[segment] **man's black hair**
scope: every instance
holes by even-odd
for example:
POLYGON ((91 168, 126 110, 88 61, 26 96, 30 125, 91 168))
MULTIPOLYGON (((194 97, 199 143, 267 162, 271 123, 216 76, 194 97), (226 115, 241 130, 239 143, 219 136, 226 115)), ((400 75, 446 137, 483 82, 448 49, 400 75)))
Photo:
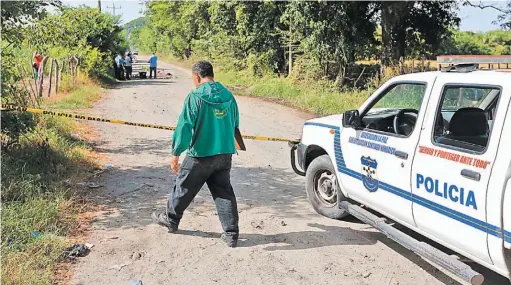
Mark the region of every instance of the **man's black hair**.
POLYGON ((192 72, 197 74, 202 78, 211 77, 213 78, 214 77, 214 73, 212 64, 210 62, 203 60, 202 60, 195 63, 192 68, 192 72))

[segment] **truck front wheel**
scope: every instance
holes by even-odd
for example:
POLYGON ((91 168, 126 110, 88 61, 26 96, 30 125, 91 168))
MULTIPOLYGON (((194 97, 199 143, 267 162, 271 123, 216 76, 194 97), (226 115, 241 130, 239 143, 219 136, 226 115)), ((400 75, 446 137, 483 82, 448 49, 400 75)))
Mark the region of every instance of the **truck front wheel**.
POLYGON ((316 212, 324 216, 334 219, 341 219, 345 217, 349 214, 338 206, 339 201, 347 200, 341 192, 338 185, 335 170, 328 155, 323 155, 314 159, 307 168, 306 175, 306 191, 309 200, 316 212))

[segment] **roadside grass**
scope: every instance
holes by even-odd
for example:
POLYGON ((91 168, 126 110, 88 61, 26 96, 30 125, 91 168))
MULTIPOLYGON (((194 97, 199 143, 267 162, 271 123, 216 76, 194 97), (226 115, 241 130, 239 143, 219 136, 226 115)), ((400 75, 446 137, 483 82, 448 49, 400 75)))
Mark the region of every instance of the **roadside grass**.
MULTIPOLYGON (((87 135, 85 130, 76 121, 68 118, 14 113, 2 115, 2 124, 5 117, 10 116, 17 120, 22 117, 28 127, 19 131, 16 143, 1 151, 2 206, 1 217, 2 230, 1 234, 2 246, 1 251, 2 259, 1 284, 52 284, 57 266, 63 259, 63 250, 71 244, 66 237, 76 226, 76 218, 82 205, 79 205, 78 198, 85 189, 77 183, 87 178, 98 165, 96 164, 92 146, 81 138, 87 135)), ((57 100, 43 102, 44 107, 68 109, 89 107, 93 102, 101 97, 102 89, 96 82, 85 81, 57 100)))
MULTIPOLYGON (((320 116, 343 113, 346 110, 356 108, 365 101, 374 90, 374 88, 363 90, 354 89, 341 91, 326 80, 312 81, 301 81, 290 78, 271 76, 255 77, 250 75, 245 71, 230 71, 217 68, 215 70, 215 79, 227 86, 237 95, 246 96, 252 96, 277 101, 282 104, 297 108, 320 116)), ((189 60, 181 60, 171 57, 161 57, 164 61, 175 64, 182 67, 189 68, 193 65, 193 59, 189 60)), ((377 82, 371 85, 378 85, 381 83, 377 82)))
MULTIPOLYGON (((87 108, 91 107, 93 103, 101 98, 102 90, 102 83, 95 81, 85 77, 83 78, 79 78, 72 89, 65 93, 61 95, 49 98, 44 102, 44 106, 53 108, 58 109, 80 109, 87 108)), ((110 79, 106 76, 104 85, 109 85, 112 84, 106 80, 110 79)))
POLYGON ((298 82, 294 80, 286 78, 268 77, 256 78, 252 79, 243 74, 236 74, 219 72, 217 76, 217 80, 232 88, 235 94, 241 95, 258 97, 277 101, 282 104, 294 107, 321 116, 341 113, 346 110, 356 108, 367 99, 371 92, 367 90, 353 90, 339 91, 334 87, 325 82, 298 82), (236 86, 240 86, 243 88, 238 92, 236 86))

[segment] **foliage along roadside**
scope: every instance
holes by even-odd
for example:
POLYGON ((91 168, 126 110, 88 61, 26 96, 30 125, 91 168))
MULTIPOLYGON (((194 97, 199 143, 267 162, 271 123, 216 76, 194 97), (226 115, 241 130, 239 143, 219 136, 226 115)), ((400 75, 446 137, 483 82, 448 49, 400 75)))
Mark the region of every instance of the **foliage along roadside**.
MULTIPOLYGON (((359 64, 360 60, 374 59, 391 66, 398 63, 401 58, 432 59, 441 54, 477 53, 510 54, 511 31, 496 31, 483 35, 456 31, 460 20, 457 14, 460 5, 465 5, 467 1, 440 1, 390 2, 375 1, 357 2, 330 2, 326 1, 306 2, 300 1, 280 2, 276 1, 230 2, 174 2, 148 1, 145 18, 136 19, 124 26, 128 34, 131 47, 147 53, 155 51, 160 55, 168 55, 183 59, 196 58, 206 58, 226 70, 237 72, 246 70, 251 76, 282 75, 313 80, 325 79, 334 82, 336 86, 344 88, 357 87, 370 87, 372 78, 380 72, 379 64, 359 64)), ((511 8, 504 11, 501 21, 504 29, 511 12, 511 8)))
MULTIPOLYGON (((394 59, 400 57, 404 51, 392 47, 390 53, 382 47, 382 43, 388 40, 387 31, 377 38, 378 25, 389 22, 388 17, 382 17, 384 11, 395 8, 391 5, 402 6, 404 2, 390 4, 379 1, 353 2, 336 2, 320 1, 314 2, 292 1, 288 2, 266 1, 242 2, 147 2, 146 24, 132 31, 130 35, 130 44, 144 52, 153 51, 163 54, 187 59, 192 56, 210 59, 217 65, 235 71, 247 70, 252 76, 257 76, 294 73, 297 67, 301 72, 295 75, 313 80, 326 79, 333 81, 340 87, 351 86, 361 72, 352 70, 357 59, 372 57, 381 57, 385 51, 394 59), (295 63, 290 63, 290 50, 295 63)), ((436 2, 418 4, 407 4, 409 9, 395 17, 406 23, 397 23, 395 29, 403 32, 398 41, 401 47, 406 45, 428 55, 438 44, 438 40, 444 34, 446 29, 456 24, 458 19, 454 12, 456 2, 436 2), (428 39, 427 45, 422 42, 417 43, 418 39, 428 39), (409 31, 402 31, 405 26, 410 27, 409 31), (427 21, 430 25, 426 27, 423 22, 427 21), (439 13, 432 14, 433 10, 439 13)))
MULTIPOLYGON (((2 133, 1 171, 2 189, 1 195, 2 209, 1 215, 2 229, 2 269, 1 284, 52 284, 56 267, 63 258, 63 249, 70 244, 66 237, 76 226, 76 216, 81 205, 78 201, 80 192, 86 190, 77 185, 98 167, 92 147, 84 138, 88 132, 82 126, 70 119, 59 117, 51 117, 19 112, 1 112, 2 133)), ((98 84, 98 78, 103 78, 113 63, 113 54, 123 50, 124 38, 116 18, 92 8, 66 8, 60 6, 60 1, 14 1, 2 3, 2 103, 29 104, 31 93, 23 83, 31 80, 31 59, 34 49, 65 63, 69 56, 76 55, 82 60, 81 71, 78 78, 70 78, 70 74, 64 74, 61 89, 66 92, 49 100, 38 100, 44 108, 85 108, 101 96, 103 90, 98 84), (56 6, 58 13, 50 16, 45 10, 50 5, 56 6)))
MULTIPOLYGON (((321 116, 341 113, 346 110, 356 108, 368 98, 372 93, 376 89, 389 79, 397 75, 399 71, 395 68, 388 67, 384 69, 382 77, 376 77, 372 78, 367 89, 362 90, 354 89, 348 89, 340 90, 331 82, 327 80, 321 80, 317 81, 309 80, 297 80, 292 77, 288 78, 268 75, 264 75, 262 78, 252 76, 246 71, 234 71, 215 66, 215 79, 230 88, 234 94, 242 96, 250 96, 277 101, 278 103, 293 107, 321 116)), ((190 69, 196 59, 192 56, 189 60, 185 60, 169 56, 163 56, 160 60, 190 69)))

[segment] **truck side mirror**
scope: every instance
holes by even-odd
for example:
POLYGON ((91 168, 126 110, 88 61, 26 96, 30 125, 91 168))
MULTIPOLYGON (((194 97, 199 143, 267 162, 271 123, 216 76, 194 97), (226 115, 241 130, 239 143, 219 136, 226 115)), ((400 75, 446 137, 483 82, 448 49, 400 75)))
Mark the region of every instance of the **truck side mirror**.
POLYGON ((359 112, 358 110, 348 110, 344 112, 342 122, 343 127, 346 128, 350 127, 353 128, 358 128, 362 126, 360 117, 359 112))

